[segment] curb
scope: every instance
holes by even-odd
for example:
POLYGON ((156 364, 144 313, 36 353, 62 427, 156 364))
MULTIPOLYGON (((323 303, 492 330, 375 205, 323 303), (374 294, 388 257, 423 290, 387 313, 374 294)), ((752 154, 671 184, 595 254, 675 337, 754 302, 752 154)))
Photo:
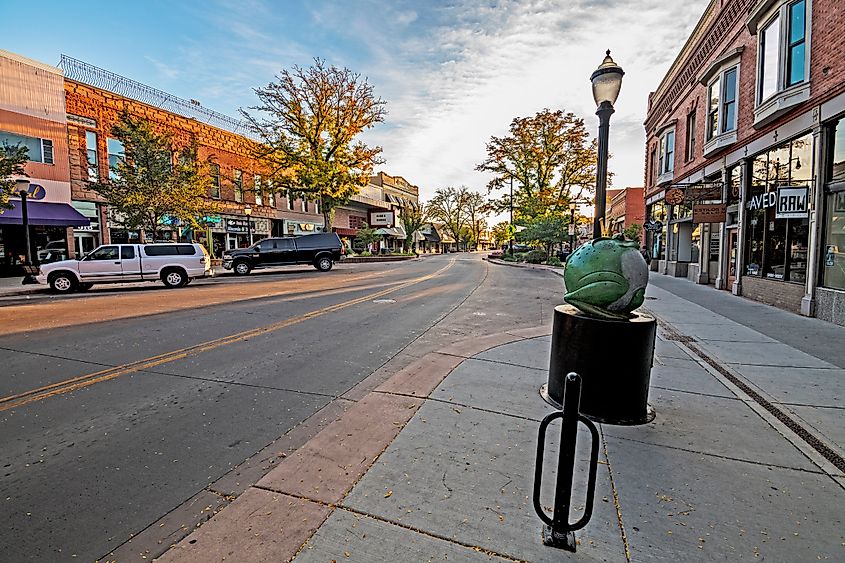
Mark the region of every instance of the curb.
POLYGON ((43 293, 47 291, 47 287, 39 284, 35 285, 32 285, 28 287, 0 289, 0 298, 5 297, 10 297, 22 295, 26 295, 39 293, 43 293))
POLYGON ((240 561, 290 561, 342 502, 348 493, 378 459, 442 381, 461 363, 479 353, 497 346, 550 334, 552 326, 537 326, 465 339, 419 358, 384 381, 303 445, 216 515, 161 555, 156 561, 178 562, 235 560, 240 561))
POLYGON ((564 268, 557 268, 545 265, 537 264, 528 264, 511 262, 507 262, 502 260, 486 257, 485 260, 492 264, 514 267, 549 271, 561 277, 564 277, 564 268))

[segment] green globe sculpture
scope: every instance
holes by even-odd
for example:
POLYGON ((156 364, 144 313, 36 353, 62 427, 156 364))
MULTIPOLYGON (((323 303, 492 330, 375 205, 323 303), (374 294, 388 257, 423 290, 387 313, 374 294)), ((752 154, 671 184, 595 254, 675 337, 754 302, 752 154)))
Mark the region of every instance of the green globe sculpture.
POLYGON ((649 269, 635 241, 627 241, 620 235, 613 238, 598 238, 584 244, 568 257, 565 267, 564 278, 567 293, 564 296, 564 300, 589 316, 609 320, 627 320, 634 316, 630 313, 643 304, 649 274, 649 269))

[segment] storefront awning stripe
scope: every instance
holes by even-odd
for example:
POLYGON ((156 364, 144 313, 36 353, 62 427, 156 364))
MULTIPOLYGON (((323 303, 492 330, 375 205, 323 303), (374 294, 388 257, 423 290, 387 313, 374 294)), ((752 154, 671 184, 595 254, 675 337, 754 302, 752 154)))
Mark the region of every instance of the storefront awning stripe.
MULTIPOLYGON (((77 227, 88 226, 91 221, 74 209, 71 205, 64 203, 53 203, 34 201, 27 201, 28 221, 29 225, 67 227, 72 226, 77 227)), ((11 201, 12 209, 0 210, 0 224, 11 224, 22 225, 21 206, 21 201, 11 201)))

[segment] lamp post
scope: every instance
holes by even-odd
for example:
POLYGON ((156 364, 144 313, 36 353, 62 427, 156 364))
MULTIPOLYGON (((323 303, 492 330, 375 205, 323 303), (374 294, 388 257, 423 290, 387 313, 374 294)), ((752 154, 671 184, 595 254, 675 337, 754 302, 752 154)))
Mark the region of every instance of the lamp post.
POLYGON ((29 179, 15 179, 15 190, 21 199, 21 210, 22 224, 24 229, 25 247, 25 257, 27 266, 32 266, 32 259, 30 235, 28 216, 27 200, 30 183, 29 179))
POLYGON ((248 246, 251 246, 253 244, 252 235, 251 220, 252 208, 249 204, 244 207, 244 213, 247 218, 248 240, 248 246))
POLYGON ((513 257, 513 238, 514 234, 513 217, 513 178, 511 175, 510 180, 510 194, 509 207, 510 211, 509 228, 509 254, 513 257))
POLYGON ((569 228, 570 242, 570 253, 575 252, 575 212, 577 208, 577 203, 573 202, 569 203, 570 214, 571 212, 569 228))
POLYGON ((610 118, 614 111, 614 105, 621 89, 621 82, 625 72, 612 60, 609 49, 602 63, 591 75, 592 89, 594 99, 597 105, 597 114, 599 118, 599 130, 597 170, 593 237, 598 239, 601 235, 601 223, 605 216, 606 207, 607 170, 609 126, 610 118))

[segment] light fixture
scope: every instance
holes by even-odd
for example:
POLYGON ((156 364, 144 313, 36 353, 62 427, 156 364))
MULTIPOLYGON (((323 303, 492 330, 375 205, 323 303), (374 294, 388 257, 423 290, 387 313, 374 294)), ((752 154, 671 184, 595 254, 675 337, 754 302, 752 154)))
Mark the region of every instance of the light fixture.
POLYGON ((613 60, 610 55, 610 50, 606 50, 606 56, 601 64, 592 74, 590 78, 592 85, 592 91, 596 105, 599 106, 606 102, 612 106, 616 101, 621 88, 621 83, 624 72, 613 60))
POLYGON ((252 208, 250 205, 246 205, 244 208, 244 213, 246 216, 250 216, 252 212, 252 208))

